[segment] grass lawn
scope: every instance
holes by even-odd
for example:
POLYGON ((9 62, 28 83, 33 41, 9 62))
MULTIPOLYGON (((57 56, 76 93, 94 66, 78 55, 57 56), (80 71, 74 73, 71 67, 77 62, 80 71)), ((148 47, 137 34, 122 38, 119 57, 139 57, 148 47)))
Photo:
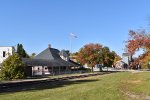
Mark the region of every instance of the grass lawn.
POLYGON ((145 100, 150 99, 150 72, 130 73, 132 72, 117 72, 119 73, 114 73, 110 74, 95 76, 73 80, 67 81, 62 81, 62 82, 38 84, 33 86, 30 86, 26 87, 27 90, 15 92, 7 93, 1 93, 0 96, 0 100, 145 100))

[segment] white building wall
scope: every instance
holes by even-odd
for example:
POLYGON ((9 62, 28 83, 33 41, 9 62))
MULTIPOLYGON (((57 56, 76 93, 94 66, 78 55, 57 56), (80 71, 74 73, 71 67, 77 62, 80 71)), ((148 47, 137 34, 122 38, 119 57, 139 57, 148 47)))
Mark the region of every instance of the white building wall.
POLYGON ((129 58, 130 57, 126 56, 122 58, 122 61, 126 63, 127 64, 129 64, 129 58))
POLYGON ((43 72, 42 66, 35 66, 33 67, 32 68, 32 75, 42 75, 42 70, 43 72))
POLYGON ((9 57, 9 55, 12 55, 14 51, 14 48, 12 47, 0 47, 0 63, 2 63, 5 59, 9 57))
POLYGON ((48 68, 47 66, 36 66, 32 67, 32 73, 33 77, 35 75, 50 75, 50 71, 49 73, 48 68))
POLYGON ((69 59, 69 57, 65 57, 61 55, 60 56, 63 60, 68 61, 69 59))

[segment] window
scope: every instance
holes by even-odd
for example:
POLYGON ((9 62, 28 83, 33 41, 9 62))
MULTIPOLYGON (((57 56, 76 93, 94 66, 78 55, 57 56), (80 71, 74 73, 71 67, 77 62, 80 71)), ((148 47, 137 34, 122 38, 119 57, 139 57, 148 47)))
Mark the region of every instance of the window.
POLYGON ((37 69, 40 70, 39 66, 37 69))
POLYGON ((45 66, 45 70, 48 70, 47 66, 46 68, 45 66))
POLYGON ((3 57, 6 57, 6 51, 3 51, 3 57))

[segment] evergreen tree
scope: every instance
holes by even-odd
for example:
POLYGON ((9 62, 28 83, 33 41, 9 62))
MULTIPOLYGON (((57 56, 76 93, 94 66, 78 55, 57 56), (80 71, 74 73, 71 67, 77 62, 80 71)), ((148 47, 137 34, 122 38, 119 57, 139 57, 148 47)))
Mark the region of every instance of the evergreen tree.
POLYGON ((29 56, 28 55, 24 49, 22 44, 17 44, 17 53, 23 58, 29 58, 29 56))

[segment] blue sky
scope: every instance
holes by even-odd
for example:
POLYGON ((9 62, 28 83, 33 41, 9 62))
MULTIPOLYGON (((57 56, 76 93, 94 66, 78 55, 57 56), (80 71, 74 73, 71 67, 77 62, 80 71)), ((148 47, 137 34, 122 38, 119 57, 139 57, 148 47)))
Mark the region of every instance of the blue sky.
POLYGON ((148 17, 150 17, 150 0, 1 0, 0 3, 0 46, 14 46, 18 43, 23 43, 24 47, 29 54, 34 53, 32 52, 38 53, 48 47, 48 44, 51 44, 55 48, 60 49, 58 50, 65 49, 70 49, 69 34, 73 31, 79 38, 72 40, 72 51, 75 52, 79 50, 84 45, 88 43, 99 43, 105 46, 107 46, 112 50, 116 51, 120 56, 123 52, 124 42, 128 37, 128 30, 132 29, 136 30, 140 28, 148 28, 148 17))

